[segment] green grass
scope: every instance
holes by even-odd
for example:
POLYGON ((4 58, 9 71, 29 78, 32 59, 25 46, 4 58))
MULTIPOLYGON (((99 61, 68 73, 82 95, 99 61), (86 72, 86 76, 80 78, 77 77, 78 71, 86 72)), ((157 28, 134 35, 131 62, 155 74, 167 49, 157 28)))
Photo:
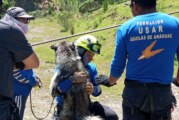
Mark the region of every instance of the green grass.
MULTIPOLYGON (((128 6, 123 3, 123 4, 109 6, 109 10, 105 12, 101 9, 92 13, 87 14, 89 15, 79 16, 75 21, 75 34, 105 27, 122 24, 123 23, 132 17, 132 15, 129 6, 128 6)), ((27 36, 31 44, 32 43, 33 43, 45 41, 54 39, 59 38, 70 35, 70 32, 61 32, 61 26, 56 22, 56 18, 54 17, 46 17, 42 18, 38 18, 30 23, 30 31, 27 36)), ((112 29, 111 29, 94 33, 91 34, 95 36, 99 39, 102 46, 101 54, 100 55, 96 55, 94 59, 94 63, 96 63, 98 69, 99 75, 100 73, 109 75, 110 64, 114 53, 115 43, 115 34, 117 27, 112 29)), ((58 42, 52 42, 54 43, 43 44, 45 45, 34 46, 34 49, 37 53, 40 59, 41 63, 41 65, 36 71, 39 76, 43 78, 43 83, 44 81, 45 86, 48 86, 51 76, 52 77, 55 64, 55 62, 54 57, 55 59, 54 51, 50 49, 50 45, 57 43, 58 42)), ((158 0, 158 11, 162 11, 163 12, 168 13, 176 11, 179 11, 179 1, 173 0, 158 0)), ((119 81, 118 80, 118 85, 115 86, 111 88, 102 87, 103 91, 106 95, 111 97, 120 96, 123 88, 123 81, 125 76, 123 75, 119 81)), ((77 39, 79 37, 73 37, 75 38, 67 39, 69 41, 73 41, 77 39)), ((179 16, 179 14, 175 14, 174 16, 179 16)), ((176 72, 176 67, 175 68, 175 74, 176 72)), ((175 66, 177 66, 176 62, 175 66)))

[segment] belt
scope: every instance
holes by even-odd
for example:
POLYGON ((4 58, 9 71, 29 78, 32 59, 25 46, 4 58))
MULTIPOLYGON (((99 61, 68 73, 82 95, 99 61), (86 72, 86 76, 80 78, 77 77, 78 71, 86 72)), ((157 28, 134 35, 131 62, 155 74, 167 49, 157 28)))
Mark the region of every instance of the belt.
POLYGON ((167 84, 153 83, 143 83, 139 82, 136 80, 125 79, 125 85, 128 87, 171 87, 171 84, 167 84))

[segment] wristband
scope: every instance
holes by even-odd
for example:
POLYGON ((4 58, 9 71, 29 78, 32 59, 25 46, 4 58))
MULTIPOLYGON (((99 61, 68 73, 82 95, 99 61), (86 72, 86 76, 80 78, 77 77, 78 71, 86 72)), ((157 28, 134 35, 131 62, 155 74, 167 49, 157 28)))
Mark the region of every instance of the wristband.
POLYGON ((25 68, 25 64, 22 62, 16 62, 15 65, 17 69, 23 70, 25 68))

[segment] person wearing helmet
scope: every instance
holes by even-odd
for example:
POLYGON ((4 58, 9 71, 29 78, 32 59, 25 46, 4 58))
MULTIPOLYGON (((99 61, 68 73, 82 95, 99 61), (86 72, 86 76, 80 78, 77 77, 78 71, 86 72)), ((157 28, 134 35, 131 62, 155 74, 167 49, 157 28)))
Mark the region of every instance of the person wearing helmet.
MULTIPOLYGON (((97 69, 94 63, 90 62, 92 61, 95 54, 100 54, 101 45, 95 37, 91 35, 85 35, 76 40, 75 43, 76 47, 77 45, 78 52, 81 58, 81 60, 86 69, 89 73, 90 81, 86 86, 85 88, 87 93, 92 95, 95 96, 95 97, 100 95, 101 93, 101 89, 97 83, 96 84, 96 80, 98 75, 97 69)), ((96 101, 97 102, 91 102, 91 104, 89 108, 90 112, 94 115, 98 115, 100 116, 105 120, 118 120, 118 117, 116 113, 112 109, 107 106, 103 105, 96 101)), ((85 81, 80 77, 84 75, 77 74, 79 75, 73 75, 73 80, 69 79, 59 83, 58 86, 58 90, 60 90, 60 92, 65 93, 70 89, 71 85, 75 82, 75 83, 79 83, 85 81)), ((59 120, 59 115, 63 105, 63 96, 60 95, 56 97, 56 106, 57 110, 54 113, 52 117, 53 120, 59 120)))
MULTIPOLYGON (((32 69, 25 70, 15 69, 14 68, 13 75, 14 82, 13 99, 15 103, 16 103, 19 110, 19 120, 23 120, 24 113, 25 109, 26 102, 29 95, 33 87, 38 86, 39 86, 39 77, 36 76, 32 69)), ((25 35, 28 31, 28 25, 30 21, 35 19, 35 17, 28 14, 26 12, 23 8, 17 7, 12 7, 7 10, 5 15, 3 19, 2 19, 3 21, 16 27, 25 35)))
POLYGON ((90 35, 86 35, 81 37, 75 42, 75 44, 78 48, 79 55, 81 56, 81 59, 85 67, 89 62, 91 62, 93 60, 93 56, 96 54, 100 54, 101 43, 100 45, 98 41, 94 36, 90 35))

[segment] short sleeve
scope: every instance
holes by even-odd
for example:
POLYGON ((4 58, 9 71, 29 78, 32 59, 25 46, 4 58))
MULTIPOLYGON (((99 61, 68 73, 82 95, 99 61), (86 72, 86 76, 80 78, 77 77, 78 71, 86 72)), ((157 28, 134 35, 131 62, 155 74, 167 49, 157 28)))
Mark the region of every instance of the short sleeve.
POLYGON ((10 35, 11 35, 8 40, 9 40, 8 43, 8 48, 11 52, 14 58, 15 62, 20 62, 22 61, 33 53, 32 47, 31 46, 28 42, 25 36, 19 29, 12 26, 11 28, 10 35))

